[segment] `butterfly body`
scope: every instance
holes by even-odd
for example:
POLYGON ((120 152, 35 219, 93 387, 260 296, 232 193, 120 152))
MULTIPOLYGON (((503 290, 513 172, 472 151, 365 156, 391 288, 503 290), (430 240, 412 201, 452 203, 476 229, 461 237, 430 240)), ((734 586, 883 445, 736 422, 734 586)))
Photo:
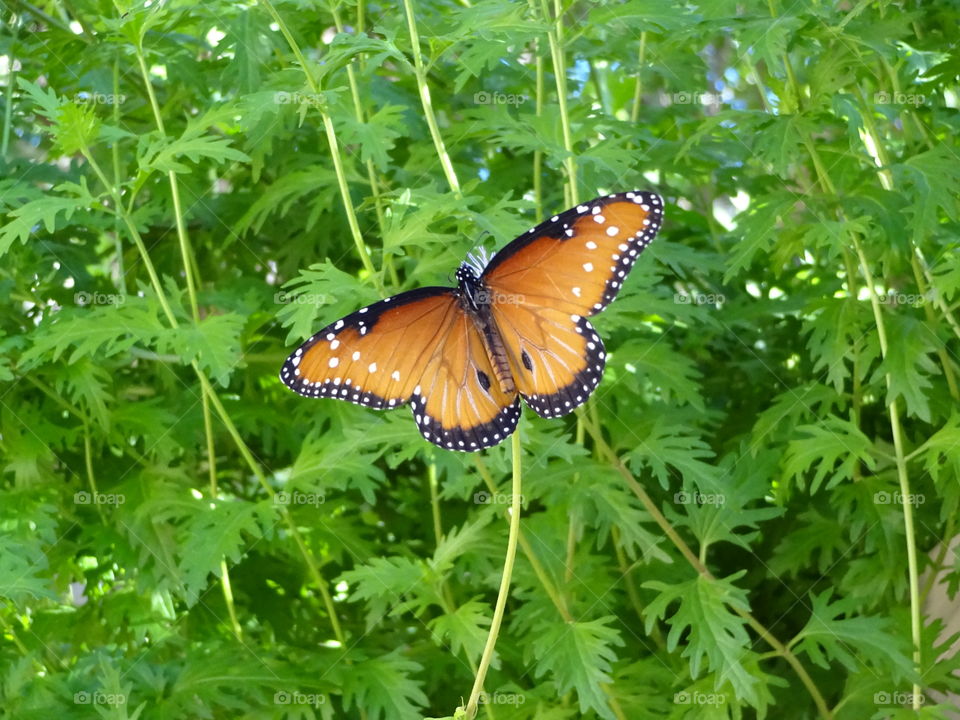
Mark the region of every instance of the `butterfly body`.
POLYGON ((513 241, 487 261, 483 257, 461 264, 456 273, 457 287, 427 287, 405 292, 363 308, 325 327, 291 354, 280 371, 280 380, 303 396, 337 398, 379 410, 409 404, 423 438, 445 449, 473 451, 498 444, 515 430, 520 414, 520 395, 539 416, 549 418, 564 416, 587 400, 601 380, 606 358, 603 344, 587 317, 600 311, 615 298, 639 253, 650 243, 662 223, 663 203, 655 193, 635 191, 600 197, 554 216, 513 241))
MULTIPOLYGON (((491 292, 477 275, 473 267, 467 263, 463 263, 457 271, 458 291, 461 305, 470 318, 483 339, 484 348, 503 394, 512 394, 516 392, 516 386, 504 343, 491 312, 491 292)), ((481 375, 480 382, 484 386, 489 384, 489 377, 485 380, 481 375)))

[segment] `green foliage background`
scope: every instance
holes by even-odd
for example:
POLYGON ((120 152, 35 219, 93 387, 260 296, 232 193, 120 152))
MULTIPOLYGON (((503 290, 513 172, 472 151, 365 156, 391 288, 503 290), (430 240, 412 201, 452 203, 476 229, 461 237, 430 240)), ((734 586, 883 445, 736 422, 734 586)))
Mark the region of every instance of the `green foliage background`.
POLYGON ((509 492, 509 443, 478 456, 442 452, 421 440, 407 411, 378 413, 331 401, 309 402, 283 389, 276 376, 283 357, 315 328, 385 293, 443 281, 479 242, 498 247, 542 217, 606 191, 655 188, 667 199, 667 226, 635 268, 620 299, 596 320, 610 352, 607 374, 587 412, 558 422, 523 417, 524 519, 513 587, 481 718, 911 718, 914 692, 923 717, 944 717, 959 683, 939 622, 920 613, 938 571, 951 595, 960 580, 952 551, 960 491, 960 312, 957 5, 949 2, 537 2, 409 0, 410 4, 69 2, 4 3, 0 39, 3 122, 0 199, 0 716, 20 718, 341 717, 401 719, 451 715, 469 693, 496 596, 507 534, 502 493, 509 492))

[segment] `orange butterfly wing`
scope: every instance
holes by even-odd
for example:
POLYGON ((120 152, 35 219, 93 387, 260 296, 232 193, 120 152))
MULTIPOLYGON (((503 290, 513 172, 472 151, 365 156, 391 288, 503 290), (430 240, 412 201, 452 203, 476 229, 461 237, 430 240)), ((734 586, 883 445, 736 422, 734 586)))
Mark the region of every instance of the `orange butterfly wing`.
POLYGON ((490 262, 481 276, 490 292, 493 316, 502 335, 519 392, 538 414, 547 418, 565 415, 587 400, 601 379, 606 360, 603 343, 586 317, 598 313, 616 297, 637 257, 653 239, 663 222, 663 200, 654 193, 634 191, 601 197, 554 216, 503 248, 490 262))
POLYGON ((491 379, 494 375, 479 333, 462 308, 453 288, 428 287, 407 292, 365 307, 320 330, 286 359, 279 377, 289 388, 306 397, 339 399, 377 409, 389 409, 410 403, 420 432, 429 441, 441 447, 459 450, 476 450, 496 444, 515 430, 520 411, 518 395, 506 396, 491 379))

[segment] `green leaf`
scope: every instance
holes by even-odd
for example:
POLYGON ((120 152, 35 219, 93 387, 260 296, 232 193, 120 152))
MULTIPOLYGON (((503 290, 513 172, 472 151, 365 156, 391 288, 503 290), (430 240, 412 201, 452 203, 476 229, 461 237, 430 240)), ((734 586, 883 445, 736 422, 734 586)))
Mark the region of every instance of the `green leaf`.
POLYGON ((788 478, 795 478, 801 487, 806 487, 806 473, 812 469, 816 469, 810 484, 810 492, 815 493, 826 479, 826 488, 830 489, 845 480, 852 479, 855 465, 862 462, 870 471, 876 468, 876 462, 872 454, 872 442, 863 432, 848 420, 830 414, 817 425, 810 424, 798 426, 795 430, 804 437, 791 440, 784 461, 784 475, 788 478))
POLYGON ((705 460, 713 457, 713 452, 693 428, 683 425, 667 425, 665 420, 657 418, 645 435, 641 434, 634 449, 630 453, 631 466, 639 468, 648 467, 659 481, 663 488, 667 489, 671 483, 670 467, 676 470, 684 481, 702 486, 713 487, 717 486, 718 470, 705 460))
POLYGON ((349 709, 354 706, 365 711, 370 720, 422 720, 421 708, 428 704, 428 699, 421 689, 421 685, 411 677, 424 669, 421 665, 405 658, 397 648, 385 655, 354 664, 350 672, 344 675, 343 690, 344 706, 349 709))
POLYGON ((6 254, 15 241, 24 243, 38 230, 38 226, 42 223, 48 233, 54 232, 57 222, 57 216, 62 213, 66 221, 70 220, 76 210, 84 207, 84 203, 76 198, 68 198, 49 195, 41 199, 31 201, 20 206, 9 213, 9 221, 0 228, 0 257, 6 254))
MULTIPOLYGON (((470 600, 456 608, 454 612, 444 614, 430 621, 428 625, 435 637, 435 642, 444 646, 448 645, 454 654, 465 653, 466 657, 471 658, 475 661, 480 657, 486 641, 493 608, 476 598, 470 600)), ((496 661, 492 666, 499 667, 500 663, 496 661)))
POLYGON ((195 603, 206 586, 208 577, 211 573, 220 578, 221 573, 221 562, 224 558, 233 563, 239 562, 250 543, 262 537, 264 527, 271 527, 273 523, 272 505, 265 503, 258 504, 240 501, 219 501, 197 509, 184 528, 185 537, 179 568, 182 575, 188 602, 195 603))
POLYGON ((928 393, 933 386, 931 376, 939 373, 939 368, 933 357, 940 345, 936 336, 925 323, 910 317, 898 314, 889 316, 887 330, 889 339, 887 355, 874 377, 875 382, 885 372, 890 384, 886 403, 892 403, 902 396, 906 403, 907 413, 929 422, 931 417, 928 393))
POLYGON ((549 675, 560 696, 574 689, 577 693, 581 714, 592 710, 600 717, 607 719, 615 717, 601 686, 611 682, 610 672, 617 657, 614 647, 624 644, 619 632, 609 626, 616 618, 608 616, 589 621, 544 623, 534 632, 533 649, 537 662, 535 671, 538 676, 549 675))
POLYGON ((745 574, 744 570, 726 578, 708 579, 702 576, 673 585, 657 581, 646 582, 642 586, 656 591, 658 595, 644 610, 648 633, 656 620, 665 619, 670 626, 667 641, 667 649, 672 652, 679 647, 681 637, 688 633, 681 655, 689 659, 691 674, 696 678, 705 668, 717 672, 720 682, 730 682, 739 697, 755 705, 760 701, 756 679, 746 670, 744 662, 750 641, 745 620, 731 610, 750 611, 745 592, 733 583, 745 574), (674 603, 678 603, 676 611, 668 617, 668 607, 674 603))
POLYGON ((859 671, 865 661, 889 674, 894 681, 906 680, 915 676, 906 641, 894 632, 890 621, 886 618, 857 615, 854 611, 854 603, 846 599, 839 599, 831 604, 832 590, 825 590, 819 595, 811 592, 811 615, 807 624, 790 643, 799 652, 805 653, 813 663, 827 670, 831 668, 830 662, 838 662, 852 672, 859 671))

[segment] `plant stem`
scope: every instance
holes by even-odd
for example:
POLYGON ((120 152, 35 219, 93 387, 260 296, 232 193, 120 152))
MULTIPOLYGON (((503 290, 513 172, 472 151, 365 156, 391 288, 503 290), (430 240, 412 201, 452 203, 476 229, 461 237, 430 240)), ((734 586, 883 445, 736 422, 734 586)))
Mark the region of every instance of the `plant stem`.
POLYGON ((642 31, 640 35, 640 44, 638 52, 638 69, 635 84, 634 93, 630 116, 630 122, 635 125, 638 121, 640 108, 642 101, 643 80, 642 75, 645 62, 647 35, 647 31, 642 31))
MULTIPOLYGON (((385 219, 382 199, 379 190, 376 170, 372 159, 368 157, 365 162, 366 170, 374 205, 380 237, 384 237, 385 219)), ((346 65, 346 72, 354 108, 354 114, 358 123, 364 123, 366 118, 352 62, 346 65)), ((392 256, 384 250, 382 257, 382 265, 383 271, 389 274, 394 285, 400 284, 392 260, 392 256)), ((336 3, 330 6, 335 26, 340 33, 344 33, 344 26, 339 14, 336 3)), ((362 32, 362 8, 358 8, 359 17, 357 33, 362 32)))
MULTIPOLYGON (((188 299, 194 323, 199 323, 200 319, 198 298, 196 285, 199 281, 199 270, 195 261, 181 205, 178 179, 176 173, 170 169, 168 177, 181 256, 187 288, 188 299)), ((207 449, 211 498, 214 502, 218 497, 216 466, 216 455, 210 407, 209 392, 205 390, 201 395, 202 410, 207 449)), ((220 563, 221 575, 221 589, 233 632, 238 639, 241 635, 241 628, 237 616, 228 567, 225 558, 221 557, 220 563)), ((135 51, 143 82, 149 98, 156 125, 161 135, 166 135, 165 126, 151 82, 142 46, 137 45, 135 51)), ((115 178, 119 175, 119 160, 114 156, 115 178)))
POLYGON ((426 121, 445 176, 452 191, 458 198, 462 196, 460 185, 455 171, 439 130, 432 104, 429 88, 426 82, 426 74, 421 55, 420 44, 413 7, 412 0, 403 0, 404 7, 411 41, 411 50, 414 61, 415 77, 426 121))
POLYGON ((469 700, 466 707, 466 717, 471 720, 475 717, 484 682, 493 654, 503 617, 508 596, 519 534, 522 484, 520 432, 517 428, 512 437, 512 491, 508 540, 501 583, 489 632, 469 700))
POLYGON ((2 134, 0 141, 0 155, 6 158, 8 154, 10 137, 12 132, 12 118, 13 90, 16 85, 16 72, 15 68, 17 60, 14 54, 18 37, 20 24, 20 18, 16 16, 10 20, 11 32, 11 39, 8 52, 8 76, 4 102, 4 116, 2 134))
MULTIPOLYGON (((909 586, 911 631, 913 646, 913 659, 918 674, 921 670, 921 628, 918 569, 918 565, 912 503, 906 500, 912 496, 904 450, 902 432, 897 401, 894 397, 888 403, 889 416, 894 445, 897 471, 901 494, 904 499, 902 506, 907 553, 909 586)), ((873 275, 856 235, 851 233, 852 238, 864 277, 868 286, 882 357, 887 358, 888 344, 884 318, 876 292, 873 275)), ((912 705, 914 710, 920 710, 921 699, 919 683, 913 683, 912 705)), ((889 372, 884 375, 889 393, 892 381, 889 372)))
MULTIPOLYGON (((382 298, 386 295, 380 274, 376 271, 362 238, 344 170, 335 128, 327 112, 320 108, 318 110, 322 119, 337 180, 343 206, 359 258, 382 298)), ((269 0, 260 0, 261 4, 267 9, 280 29, 299 64, 313 93, 318 96, 322 94, 320 88, 314 77, 300 48, 283 19, 269 0)))
MULTIPOLYGON (((577 205, 578 201, 577 173, 576 162, 573 150, 572 136, 567 105, 567 96, 565 62, 562 46, 562 8, 559 0, 555 0, 556 18, 552 21, 552 25, 548 32, 548 40, 550 45, 559 105, 564 147, 566 153, 564 164, 567 174, 567 191, 565 201, 568 206, 577 205)), ((541 0, 541 10, 543 18, 546 23, 551 23, 551 15, 547 0, 541 0)))

